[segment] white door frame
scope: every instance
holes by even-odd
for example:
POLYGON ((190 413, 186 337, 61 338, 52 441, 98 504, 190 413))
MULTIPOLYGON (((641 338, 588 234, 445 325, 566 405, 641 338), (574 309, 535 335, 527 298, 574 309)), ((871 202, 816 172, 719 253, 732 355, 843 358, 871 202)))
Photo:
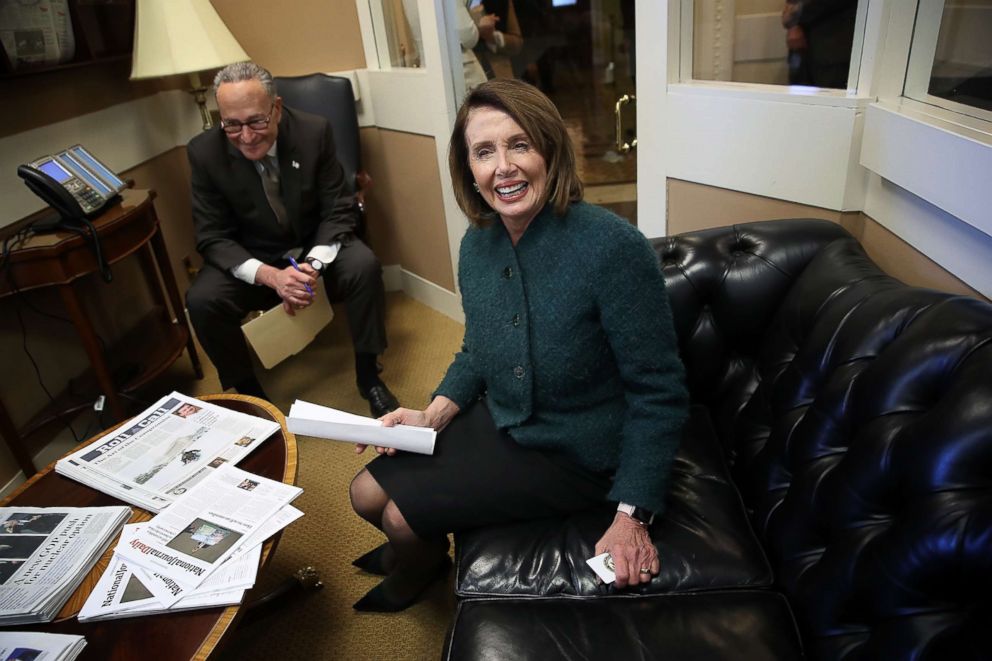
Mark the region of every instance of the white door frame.
MULTIPOLYGON (((392 68, 388 61, 383 62, 376 50, 376 43, 384 43, 381 30, 376 30, 382 15, 380 10, 374 23, 372 6, 380 0, 355 0, 362 29, 367 68, 360 76, 368 87, 362 97, 371 105, 370 120, 376 127, 427 136, 434 139, 448 242, 448 249, 453 271, 457 274, 459 246, 468 224, 455 199, 448 172, 447 153, 450 133, 457 111, 455 86, 460 88, 462 71, 459 51, 452 52, 451 44, 458 48, 458 37, 445 25, 453 25, 453 21, 445 21, 446 6, 453 0, 417 0, 424 60, 422 68, 392 68)), ((455 319, 461 318, 461 307, 456 291, 446 300, 424 301, 455 319)))

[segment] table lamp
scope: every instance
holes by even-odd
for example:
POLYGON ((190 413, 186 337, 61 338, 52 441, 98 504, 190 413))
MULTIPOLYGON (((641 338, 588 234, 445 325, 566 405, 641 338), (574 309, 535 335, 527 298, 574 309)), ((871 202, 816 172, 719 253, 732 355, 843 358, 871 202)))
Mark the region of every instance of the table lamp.
POLYGON ((187 73, 192 86, 190 91, 199 107, 205 131, 214 125, 205 102, 207 87, 201 83, 199 72, 219 68, 234 62, 249 60, 248 56, 215 11, 209 0, 137 0, 131 80, 143 79, 187 73))

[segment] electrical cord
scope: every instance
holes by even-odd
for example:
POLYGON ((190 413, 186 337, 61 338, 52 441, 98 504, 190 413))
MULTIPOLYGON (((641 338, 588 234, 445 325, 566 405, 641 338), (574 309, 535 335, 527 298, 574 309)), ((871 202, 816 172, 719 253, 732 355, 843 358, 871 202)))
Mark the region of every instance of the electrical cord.
POLYGON ((69 431, 78 445, 82 440, 77 434, 69 421, 58 411, 55 398, 47 388, 44 383, 40 369, 28 346, 28 336, 21 309, 18 299, 20 297, 15 297, 15 308, 16 314, 22 333, 22 347, 30 362, 35 372, 38 383, 47 396, 52 405, 55 415, 69 431))
MULTIPOLYGON (((16 283, 10 267, 10 255, 35 232, 35 228, 29 225, 4 239, 0 251, 0 269, 6 276, 11 290, 14 294, 15 310, 22 336, 22 347, 34 370, 39 385, 48 398, 56 417, 68 430, 77 444, 82 440, 72 425, 57 408, 55 398, 45 385, 40 368, 28 346, 28 334, 21 307, 22 304, 38 314, 72 324, 71 319, 42 310, 31 303, 16 283)), ((101 266, 101 273, 105 268, 109 270, 103 262, 97 245, 98 262, 101 266)), ((102 337, 95 334, 102 350, 106 351, 106 344, 102 337)), ((86 237, 85 230, 66 227, 72 231, 76 231, 86 237)), ((101 427, 105 427, 101 417, 98 413, 97 422, 101 427)), ((69 391, 73 395, 72 383, 70 380, 69 391)), ((82 438, 89 437, 85 434, 82 438)))

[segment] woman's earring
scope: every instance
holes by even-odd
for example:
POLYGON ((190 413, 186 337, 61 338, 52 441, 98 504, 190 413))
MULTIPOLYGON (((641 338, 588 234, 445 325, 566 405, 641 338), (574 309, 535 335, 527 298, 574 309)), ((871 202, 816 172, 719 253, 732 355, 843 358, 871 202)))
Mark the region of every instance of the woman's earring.
POLYGON ((475 192, 479 193, 480 192, 480 188, 477 182, 473 182, 473 187, 475 191, 475 192))

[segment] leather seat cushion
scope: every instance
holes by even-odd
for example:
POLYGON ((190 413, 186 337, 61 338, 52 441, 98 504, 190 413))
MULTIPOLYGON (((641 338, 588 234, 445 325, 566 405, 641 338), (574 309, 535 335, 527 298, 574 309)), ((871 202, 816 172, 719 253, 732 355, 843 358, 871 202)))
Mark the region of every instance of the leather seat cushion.
POLYGON ((758 661, 802 658, 802 649, 791 612, 783 596, 777 593, 757 590, 735 590, 704 593, 654 596, 637 599, 600 598, 582 599, 471 599, 460 602, 443 657, 449 661, 530 661, 640 659, 669 659, 709 661, 724 659, 758 661))
MULTIPOLYGON (((648 585, 622 591, 627 595, 686 592, 734 587, 768 586, 772 580, 768 563, 750 527, 737 490, 731 482, 707 410, 693 406, 684 439, 673 466, 666 512, 656 519, 650 530, 661 557, 661 573, 648 585)), ((594 556, 595 544, 612 522, 616 505, 604 504, 604 508, 558 519, 545 519, 481 528, 456 535, 456 593, 462 597, 485 596, 587 596, 616 594, 615 588, 602 584, 584 560, 594 556)))

